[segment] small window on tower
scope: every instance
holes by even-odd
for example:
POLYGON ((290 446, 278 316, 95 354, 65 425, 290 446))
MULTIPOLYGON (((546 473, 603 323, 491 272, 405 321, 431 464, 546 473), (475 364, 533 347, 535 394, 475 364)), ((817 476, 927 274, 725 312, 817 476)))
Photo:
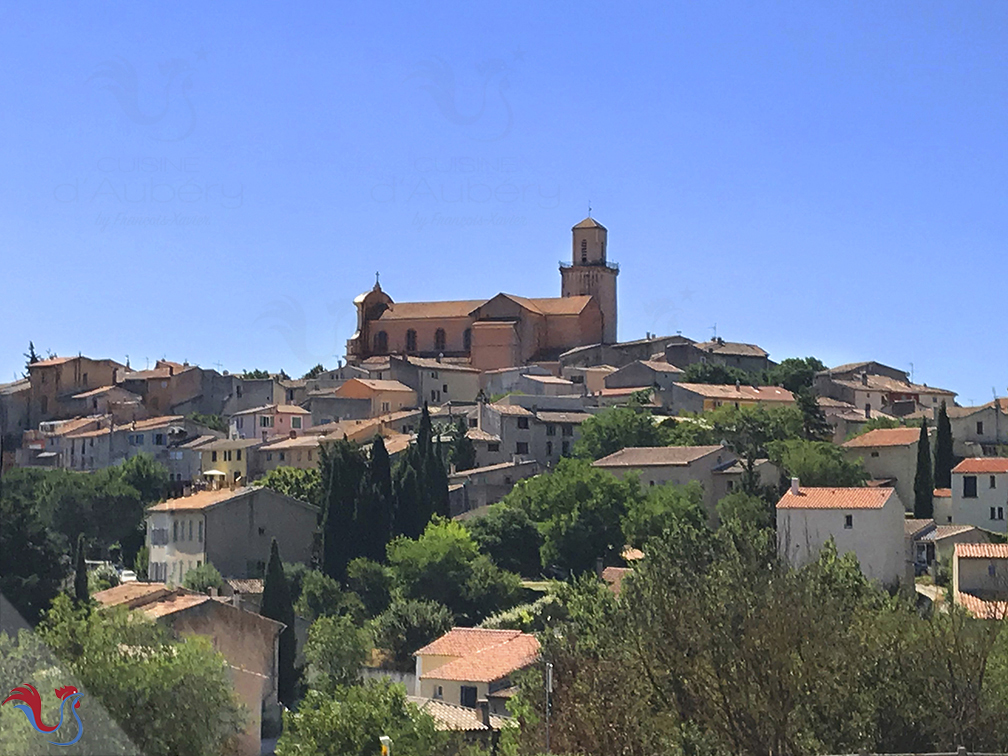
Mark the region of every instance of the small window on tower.
POLYGON ((581 262, 586 264, 587 260, 587 240, 582 238, 581 245, 581 262))

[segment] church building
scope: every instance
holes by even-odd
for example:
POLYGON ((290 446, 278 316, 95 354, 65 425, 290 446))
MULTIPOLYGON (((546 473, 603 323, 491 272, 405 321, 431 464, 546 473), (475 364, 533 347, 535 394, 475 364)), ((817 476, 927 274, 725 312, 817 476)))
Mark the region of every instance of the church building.
POLYGON ((348 363, 357 364, 370 357, 397 354, 464 360, 481 371, 557 359, 561 353, 579 346, 617 342, 617 289, 618 265, 607 261, 607 229, 590 216, 573 227, 572 263, 561 263, 561 296, 556 298, 528 298, 502 293, 487 300, 397 303, 376 283, 372 290, 355 298, 357 329, 347 344, 348 363))

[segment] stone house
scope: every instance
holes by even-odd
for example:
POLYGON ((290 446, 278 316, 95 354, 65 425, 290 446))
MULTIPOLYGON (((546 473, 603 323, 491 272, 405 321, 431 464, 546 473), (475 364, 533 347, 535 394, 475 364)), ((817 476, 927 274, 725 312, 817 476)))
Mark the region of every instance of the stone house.
POLYGON ((779 387, 771 386, 756 387, 738 384, 732 385, 696 384, 674 382, 670 392, 663 392, 667 398, 663 403, 673 411, 679 413, 687 412, 696 413, 712 410, 726 405, 738 407, 761 405, 769 407, 791 405, 796 402, 791 392, 779 387))
POLYGON ((679 368, 664 361, 646 360, 638 360, 606 375, 604 379, 604 387, 609 389, 618 388, 652 388, 660 392, 668 392, 672 390, 672 384, 682 378, 684 371, 679 368))
POLYGON ((665 347, 665 359, 668 363, 684 369, 690 365, 700 363, 721 365, 754 373, 759 373, 768 369, 773 365, 767 352, 756 345, 736 342, 729 342, 719 337, 706 342, 698 343, 682 336, 677 336, 670 339, 665 347))
POLYGON ((360 379, 355 378, 348 380, 332 393, 337 398, 359 399, 368 400, 370 407, 370 416, 374 417, 418 406, 416 393, 413 389, 398 381, 392 380, 360 379))
POLYGON ((997 456, 1008 443, 1008 397, 999 399, 977 407, 947 407, 954 445, 954 453, 961 457, 997 456))
POLYGON ((875 362, 861 362, 843 365, 817 373, 814 379, 814 387, 818 396, 826 396, 846 402, 864 410, 866 417, 878 412, 898 416, 904 416, 923 411, 932 415, 944 400, 949 407, 954 404, 955 392, 910 382, 907 372, 875 362))
POLYGON ((30 391, 27 428, 32 428, 44 421, 73 417, 75 404, 71 397, 99 387, 115 385, 120 377, 130 369, 111 359, 94 359, 82 356, 70 357, 55 357, 28 364, 30 391))
POLYGON ((914 489, 917 461, 917 448, 921 429, 913 427, 899 427, 888 429, 876 429, 858 436, 842 444, 845 455, 852 460, 861 459, 871 478, 892 480, 901 500, 912 508, 915 498, 914 489))
POLYGON ((1008 615, 1008 544, 980 543, 958 543, 955 547, 952 566, 952 581, 956 602, 980 618, 1004 620, 1008 615))

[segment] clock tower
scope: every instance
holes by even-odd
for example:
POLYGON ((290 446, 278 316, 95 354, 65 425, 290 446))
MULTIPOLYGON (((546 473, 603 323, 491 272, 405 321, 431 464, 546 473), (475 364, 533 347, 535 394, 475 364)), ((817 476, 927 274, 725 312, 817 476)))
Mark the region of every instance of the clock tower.
POLYGON ((607 229, 589 216, 572 228, 573 244, 571 264, 561 263, 560 268, 562 283, 561 297, 592 295, 598 301, 603 317, 603 343, 615 343, 617 339, 617 294, 616 285, 620 267, 615 263, 607 262, 607 229))

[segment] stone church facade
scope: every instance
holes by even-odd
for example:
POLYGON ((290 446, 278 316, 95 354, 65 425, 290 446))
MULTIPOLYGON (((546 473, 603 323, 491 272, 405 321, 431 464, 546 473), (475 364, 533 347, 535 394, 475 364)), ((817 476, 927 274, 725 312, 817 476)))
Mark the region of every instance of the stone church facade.
POLYGON ((396 302, 376 283, 372 290, 355 298, 357 329, 347 344, 348 363, 357 364, 373 356, 401 354, 465 361, 481 371, 557 359, 561 353, 579 346, 617 342, 616 280, 620 268, 606 259, 607 229, 592 218, 587 218, 572 228, 573 246, 571 263, 561 263, 561 297, 552 298, 528 298, 502 293, 487 300, 428 302, 396 302))

